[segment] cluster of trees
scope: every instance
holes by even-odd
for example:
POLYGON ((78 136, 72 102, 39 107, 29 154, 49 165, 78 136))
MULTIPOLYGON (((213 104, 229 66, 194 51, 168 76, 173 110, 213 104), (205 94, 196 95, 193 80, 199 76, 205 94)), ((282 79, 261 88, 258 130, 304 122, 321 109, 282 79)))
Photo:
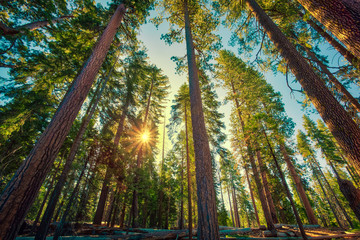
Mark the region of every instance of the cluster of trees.
POLYGON ((53 238, 58 238, 66 221, 137 227, 188 228, 190 233, 196 226, 198 239, 219 239, 219 225, 254 226, 266 223, 268 229, 276 234, 274 223, 297 223, 302 236, 306 239, 303 223, 317 224, 321 222, 324 226, 355 227, 360 219, 360 192, 359 188, 360 156, 359 101, 349 93, 348 86, 357 85, 360 41, 359 4, 348 0, 327 1, 313 0, 264 1, 246 0, 242 1, 224 0, 214 1, 190 0, 152 1, 110 1, 107 9, 89 0, 81 1, 30 1, 2 2, 0 29, 1 33, 0 67, 10 69, 1 86, 0 158, 0 236, 5 239, 15 238, 25 218, 32 220, 35 239, 45 239, 51 221, 60 221, 53 238), (267 83, 262 74, 231 52, 221 49, 221 37, 215 33, 221 23, 233 31, 232 42, 244 54, 259 48, 254 61, 261 67, 288 75, 290 70, 303 89, 306 104, 311 102, 324 121, 316 123, 304 116, 304 132, 298 132, 296 144, 292 140, 295 124, 286 115, 280 95, 267 83), (170 82, 160 68, 149 63, 144 46, 137 39, 139 28, 154 7, 161 12, 152 20, 157 26, 166 20, 171 29, 161 37, 168 44, 186 41, 186 55, 173 57, 179 72, 187 71, 189 83, 181 86, 172 104, 171 117, 167 120, 163 115, 170 82), (231 125, 232 152, 224 147, 224 125, 212 79, 217 79, 228 91, 227 100, 232 102, 231 125), (330 44, 348 61, 332 72, 318 45, 330 44), (163 131, 161 164, 155 164, 157 135, 163 131), (164 154, 166 127, 172 143, 172 150, 164 154), (319 161, 318 151, 332 169, 328 173, 319 161), (304 160, 293 157, 298 152, 304 160), (229 214, 225 206, 227 201, 230 209, 229 214))

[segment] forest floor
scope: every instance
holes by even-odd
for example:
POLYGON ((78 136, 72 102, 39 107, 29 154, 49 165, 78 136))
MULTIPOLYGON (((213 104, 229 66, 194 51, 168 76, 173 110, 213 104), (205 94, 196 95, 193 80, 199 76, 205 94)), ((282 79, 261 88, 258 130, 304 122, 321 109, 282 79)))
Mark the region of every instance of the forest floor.
MULTIPOLYGON (((74 224, 65 224, 63 235, 65 235, 59 239, 70 240, 100 240, 143 239, 173 239, 177 240, 184 239, 188 239, 188 230, 149 229, 143 228, 125 228, 109 227, 89 224, 83 223, 85 224, 74 223, 74 224)), ((280 239, 302 239, 298 228, 294 225, 282 224, 276 224, 277 232, 277 236, 271 236, 270 231, 267 231, 263 225, 261 228, 244 228, 220 227, 220 239, 267 239, 271 240, 280 239)), ((333 229, 320 227, 320 226, 309 225, 304 228, 309 239, 360 239, 360 232, 352 233, 339 229, 333 229)), ((31 233, 31 224, 24 224, 17 239, 18 240, 30 240, 34 238, 33 233, 31 233)), ((50 233, 55 231, 56 223, 52 223, 50 229, 50 233)), ((194 229, 193 234, 193 239, 196 239, 196 232, 194 229)), ((47 239, 52 240, 51 234, 47 239)))

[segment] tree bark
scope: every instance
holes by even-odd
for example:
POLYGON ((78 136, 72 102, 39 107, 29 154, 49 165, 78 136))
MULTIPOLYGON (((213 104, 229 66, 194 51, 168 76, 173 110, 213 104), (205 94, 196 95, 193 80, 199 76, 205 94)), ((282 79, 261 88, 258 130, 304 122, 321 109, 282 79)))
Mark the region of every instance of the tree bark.
POLYGON ((113 144, 114 149, 113 154, 110 158, 110 163, 108 164, 112 166, 107 166, 104 180, 100 196, 95 214, 93 222, 93 224, 101 225, 102 220, 105 208, 105 206, 109 190, 109 185, 111 180, 112 174, 111 169, 116 157, 116 151, 120 141, 123 131, 125 119, 128 111, 128 108, 130 104, 131 95, 131 91, 128 87, 126 97, 122 112, 114 139, 114 146, 113 144))
POLYGON ((286 144, 281 143, 280 145, 280 149, 283 155, 285 161, 292 177, 294 181, 296 188, 305 209, 306 214, 310 225, 318 225, 318 222, 316 217, 312 208, 309 200, 304 189, 300 178, 296 171, 296 170, 286 150, 285 145, 286 144))
POLYGON ((235 226, 238 228, 240 228, 240 222, 238 208, 236 196, 236 194, 235 189, 233 184, 232 189, 232 195, 234 208, 235 222, 235 226))
POLYGON ((330 1, 324 0, 298 0, 299 3, 310 12, 313 17, 315 18, 322 24, 334 35, 358 58, 360 58, 360 17, 358 12, 354 12, 353 9, 346 5, 343 0, 334 0, 330 1))
POLYGON ((255 0, 246 0, 249 7, 253 12, 255 16, 277 48, 278 48, 280 53, 286 61, 299 82, 333 135, 352 163, 356 168, 359 173, 360 171, 360 129, 327 88, 324 83, 316 74, 311 67, 300 54, 295 47, 286 37, 276 25, 256 2, 255 0))
POLYGON ((340 221, 337 213, 336 212, 336 211, 327 194, 319 177, 316 170, 317 169, 313 169, 313 173, 315 176, 318 182, 325 197, 325 198, 327 201, 330 207, 331 211, 332 211, 337 222, 339 226, 340 227, 344 229, 344 227, 342 223, 340 221))
POLYGON ((2 31, 1 34, 3 36, 10 35, 10 36, 18 34, 23 34, 27 31, 25 30, 32 31, 50 25, 51 23, 55 23, 60 21, 74 17, 75 16, 63 16, 56 18, 49 21, 48 20, 42 21, 38 21, 30 23, 13 28, 6 26, 4 23, 0 22, 0 30, 2 31))
POLYGON ((257 224, 260 229, 260 222, 259 218, 256 204, 254 198, 252 187, 250 181, 248 172, 248 168, 246 167, 245 166, 245 171, 248 185, 249 189, 252 202, 254 210, 257 223, 257 224))
POLYGON ((84 164, 84 166, 79 177, 75 187, 70 197, 65 211, 59 224, 56 229, 53 239, 56 240, 58 240, 59 236, 61 236, 64 224, 69 214, 70 210, 74 203, 75 199, 76 195, 77 196, 81 180, 84 174, 87 167, 88 162, 91 157, 91 155, 89 155, 86 160, 84 164))
POLYGON ((112 69, 111 69, 107 77, 103 81, 100 88, 91 103, 87 112, 83 118, 80 128, 71 146, 69 154, 67 158, 62 172, 57 183, 56 184, 53 192, 52 193, 43 217, 38 231, 36 234, 35 239, 38 240, 45 239, 47 234, 47 233, 55 208, 60 196, 62 190, 72 166, 74 160, 83 138, 88 125, 90 122, 100 100, 102 93, 104 90, 110 76, 112 69))
MULTIPOLYGON (((344 47, 335 39, 323 29, 316 23, 313 20, 309 19, 305 21, 315 30, 326 40, 327 40, 330 45, 336 50, 351 64, 358 68, 359 63, 359 59, 356 57, 344 47)), ((300 14, 303 18, 304 14, 301 13, 300 14)))
POLYGON ((190 162, 189 141, 188 140, 188 125, 187 110, 187 106, 185 101, 185 112, 184 116, 185 128, 186 151, 187 169, 187 177, 188 197, 188 218, 189 240, 193 239, 192 238, 192 214, 192 210, 191 191, 192 193, 191 185, 191 181, 190 162))
POLYGON ((60 160, 57 166, 54 174, 50 183, 48 187, 48 190, 45 195, 42 203, 39 210, 37 215, 34 221, 31 232, 35 232, 34 231, 36 228, 39 221, 44 207, 48 197, 53 189, 53 184, 56 178, 56 176, 61 164, 61 162, 60 160))
POLYGON ((317 168, 324 180, 336 202, 336 203, 339 207, 343 213, 345 217, 351 228, 354 228, 354 226, 350 217, 347 213, 346 211, 338 199, 337 195, 336 194, 328 181, 326 177, 321 169, 319 164, 316 160, 315 157, 313 160, 317 168))
POLYGON ((178 227, 180 229, 184 229, 184 196, 183 198, 184 192, 184 187, 183 180, 184 172, 183 167, 184 169, 184 164, 183 151, 181 151, 182 155, 181 168, 181 179, 180 196, 180 217, 178 227))
POLYGON ((80 109, 105 58, 112 41, 124 15, 126 10, 124 4, 120 4, 111 19, 107 27, 94 48, 93 52, 80 74, 76 78, 63 100, 50 123, 46 129, 38 140, 33 149, 16 173, 3 192, 0 199, 0 234, 5 239, 14 239, 31 205, 36 197, 39 190, 57 155, 80 109))
POLYGON ((351 94, 339 81, 329 70, 322 61, 318 59, 316 55, 307 47, 306 46, 302 46, 310 58, 317 63, 323 73, 325 73, 332 84, 334 84, 334 85, 338 91, 344 95, 345 97, 352 105, 357 111, 359 114, 360 112, 360 105, 359 101, 354 98, 351 94))
POLYGON ((269 189, 269 186, 266 174, 267 169, 266 168, 263 163, 259 149, 256 153, 259 165, 260 173, 262 180, 263 186, 269 209, 270 213, 274 223, 278 223, 279 222, 277 217, 276 215, 276 211, 274 203, 272 198, 271 193, 269 189))
MULTIPOLYGON (((237 98, 234 98, 236 109, 237 107, 237 112, 241 127, 242 130, 245 136, 246 141, 245 142, 247 149, 247 153, 253 173, 259 197, 267 225, 268 230, 272 231, 272 235, 276 236, 277 235, 275 226, 274 225, 273 221, 267 202, 266 197, 264 193, 263 185, 262 185, 255 161, 253 152, 251 147, 251 143, 249 137, 246 136, 245 130, 245 126, 240 109, 240 105, 237 98)), ((236 90, 232 80, 230 83, 233 91, 233 95, 236 96, 236 90)))
POLYGON ((219 232, 216 202, 216 195, 214 187, 212 168, 212 162, 208 138, 205 125, 202 105, 201 94, 199 83, 198 70, 196 64, 194 47, 191 30, 188 7, 188 0, 184 0, 185 33, 187 53, 189 80, 189 87, 191 107, 191 115, 193 131, 196 171, 196 176, 198 205, 198 232, 197 234, 199 239, 219 239, 219 232))
POLYGON ((263 129, 263 131, 265 138, 270 150, 270 152, 274 161, 276 167, 280 176, 281 181, 285 189, 286 194, 288 199, 289 199, 291 206, 295 216, 296 221, 300 230, 302 238, 304 239, 308 239, 305 232, 303 225, 303 224, 299 215, 289 188, 287 184, 286 180, 280 165, 276 157, 273 149, 266 133, 265 129, 263 129))
POLYGON ((235 226, 235 222, 234 218, 232 205, 231 202, 230 193, 229 189, 227 189, 229 202, 230 211, 232 222, 234 228, 235 226))

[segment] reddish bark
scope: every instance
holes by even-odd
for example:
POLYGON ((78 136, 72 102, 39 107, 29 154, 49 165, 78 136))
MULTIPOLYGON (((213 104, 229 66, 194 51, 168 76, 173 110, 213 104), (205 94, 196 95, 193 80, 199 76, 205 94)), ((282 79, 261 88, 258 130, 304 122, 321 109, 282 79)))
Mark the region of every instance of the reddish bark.
POLYGON ((59 107, 50 123, 39 139, 30 153, 7 186, 2 195, 0 201, 0 235, 5 239, 14 239, 19 229, 24 218, 35 198, 61 147, 86 97, 97 74, 104 60, 125 12, 125 8, 124 4, 120 4, 110 21, 107 27, 94 48, 93 52, 83 69, 74 81, 59 107))

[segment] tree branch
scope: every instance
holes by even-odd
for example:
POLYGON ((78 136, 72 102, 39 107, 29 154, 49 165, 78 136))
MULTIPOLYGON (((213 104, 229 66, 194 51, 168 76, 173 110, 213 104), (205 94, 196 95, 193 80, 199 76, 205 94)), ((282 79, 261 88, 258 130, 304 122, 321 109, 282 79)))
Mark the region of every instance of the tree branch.
POLYGON ((34 22, 19 26, 15 28, 11 28, 2 22, 0 22, 0 30, 2 31, 1 35, 5 36, 6 35, 15 35, 20 33, 21 34, 25 33, 25 30, 33 31, 40 28, 44 27, 52 23, 55 23, 63 20, 66 19, 74 17, 74 16, 69 15, 71 16, 62 16, 49 21, 47 20, 34 22))

